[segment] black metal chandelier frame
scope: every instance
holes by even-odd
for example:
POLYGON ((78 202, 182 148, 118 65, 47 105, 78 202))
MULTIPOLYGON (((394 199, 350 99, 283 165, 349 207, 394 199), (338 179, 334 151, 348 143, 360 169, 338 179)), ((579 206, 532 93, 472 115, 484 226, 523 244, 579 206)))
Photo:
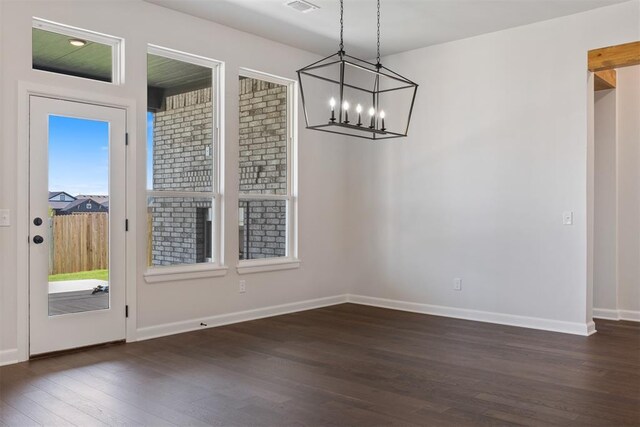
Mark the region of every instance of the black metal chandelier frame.
POLYGON ((415 102, 418 84, 399 74, 383 66, 380 61, 380 0, 377 0, 377 63, 369 62, 346 54, 344 50, 343 31, 343 0, 340 0, 340 46, 338 52, 297 70, 301 96, 305 118, 306 128, 330 133, 339 134, 374 140, 379 140, 403 137, 407 136, 415 102), (384 117, 377 115, 372 118, 369 125, 362 124, 360 118, 356 125, 348 120, 348 115, 343 111, 344 95, 345 87, 369 94, 372 98, 374 112, 378 112, 380 105, 380 94, 402 90, 413 90, 406 125, 404 132, 392 131, 385 128, 384 117), (339 89, 338 118, 333 115, 327 122, 318 124, 310 124, 302 79, 303 75, 338 85, 339 89), (348 66, 374 74, 374 83, 372 89, 345 82, 345 69, 348 66), (313 72, 326 67, 334 66, 339 63, 339 80, 333 79, 313 72), (398 83, 398 87, 380 89, 380 77, 391 79, 398 83))

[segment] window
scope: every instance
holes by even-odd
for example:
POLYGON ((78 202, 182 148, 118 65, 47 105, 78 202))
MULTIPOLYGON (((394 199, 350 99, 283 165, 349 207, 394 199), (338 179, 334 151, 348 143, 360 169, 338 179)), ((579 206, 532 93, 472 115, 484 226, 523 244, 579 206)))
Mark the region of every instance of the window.
POLYGON ((207 263, 214 267, 222 265, 221 225, 220 154, 218 125, 219 121, 219 62, 162 48, 150 46, 147 58, 148 71, 147 86, 148 92, 147 115, 148 129, 147 148, 148 244, 147 262, 150 267, 179 266, 207 263))
POLYGON ((90 210, 92 209, 92 205, 89 201, 86 205, 86 209, 90 210))
POLYGON ((35 18, 32 27, 32 68, 38 70, 84 78, 117 84, 122 84, 122 71, 123 45, 122 39, 47 21, 35 18))
POLYGON ((297 263, 296 232, 296 218, 297 204, 295 166, 296 159, 295 146, 295 82, 248 70, 242 70, 239 83, 239 204, 238 209, 239 223, 239 272, 251 272, 251 266, 290 262, 297 263))

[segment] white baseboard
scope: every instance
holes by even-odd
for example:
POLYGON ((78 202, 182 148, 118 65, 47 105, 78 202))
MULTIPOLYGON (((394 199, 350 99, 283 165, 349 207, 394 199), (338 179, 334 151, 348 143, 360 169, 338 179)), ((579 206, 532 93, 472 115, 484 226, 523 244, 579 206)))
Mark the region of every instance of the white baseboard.
POLYGON ((349 295, 348 302, 379 307, 419 313, 477 321, 529 328, 587 336, 595 332, 595 327, 587 323, 571 322, 499 313, 451 307, 409 302, 358 295, 349 295))
POLYGON ((621 320, 640 322, 640 311, 624 310, 618 310, 620 319, 621 320))
MULTIPOLYGON (((144 340, 207 328, 253 320, 350 302, 351 303, 425 314, 521 327, 580 335, 587 336, 596 332, 594 322, 583 323, 562 321, 459 308, 418 303, 372 297, 360 295, 351 295, 346 294, 309 300, 202 318, 164 324, 137 329, 137 340, 144 340), (200 325, 205 322, 206 327, 200 325)), ((640 311, 597 309, 593 308, 593 318, 620 320, 640 321, 640 311)), ((19 359, 18 349, 0 350, 0 366, 18 363, 19 359)))
POLYGON ((142 328, 137 329, 137 339, 139 341, 207 328, 220 326, 263 318, 286 314, 334 305, 347 302, 348 297, 346 294, 336 296, 320 298, 244 311, 225 314, 196 319, 165 324, 142 328), (208 326, 201 326, 201 322, 207 325, 208 326))
POLYGON ((597 332, 595 323, 593 320, 587 323, 587 335, 589 336, 597 332))
POLYGON ((624 310, 605 309, 597 308, 593 308, 593 316, 594 318, 610 320, 620 320, 633 321, 640 322, 640 311, 624 310))
POLYGON ((18 352, 18 348, 14 349, 4 350, 0 351, 0 366, 1 366, 18 363, 19 361, 18 352))

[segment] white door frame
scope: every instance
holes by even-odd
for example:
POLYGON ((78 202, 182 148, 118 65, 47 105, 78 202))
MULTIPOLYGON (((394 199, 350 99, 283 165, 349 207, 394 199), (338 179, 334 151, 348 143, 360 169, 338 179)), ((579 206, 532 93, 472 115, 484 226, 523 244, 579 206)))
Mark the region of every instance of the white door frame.
POLYGON ((127 187, 133 190, 126 193, 126 216, 129 221, 129 231, 125 235, 126 260, 125 271, 126 294, 125 299, 129 316, 125 319, 126 329, 126 341, 131 342, 137 339, 136 329, 137 321, 136 298, 136 229, 136 163, 136 100, 104 95, 92 92, 81 91, 65 88, 20 81, 18 85, 18 125, 17 180, 16 186, 17 196, 16 226, 18 235, 16 250, 18 256, 17 275, 17 335, 18 361, 25 361, 29 359, 29 227, 30 222, 29 211, 29 97, 33 95, 124 109, 126 113, 126 123, 129 140, 125 170, 127 187))

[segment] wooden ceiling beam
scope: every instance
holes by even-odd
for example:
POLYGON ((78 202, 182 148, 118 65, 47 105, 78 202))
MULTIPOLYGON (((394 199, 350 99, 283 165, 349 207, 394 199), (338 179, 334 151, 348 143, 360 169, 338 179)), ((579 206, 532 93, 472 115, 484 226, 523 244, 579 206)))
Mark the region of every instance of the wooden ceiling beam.
POLYGON ((623 67, 636 65, 640 64, 640 41, 613 46, 590 50, 588 53, 588 69, 593 72, 608 70, 623 67))
POLYGON ((606 70, 602 71, 594 72, 594 87, 595 91, 614 89, 616 86, 616 70, 606 70))

